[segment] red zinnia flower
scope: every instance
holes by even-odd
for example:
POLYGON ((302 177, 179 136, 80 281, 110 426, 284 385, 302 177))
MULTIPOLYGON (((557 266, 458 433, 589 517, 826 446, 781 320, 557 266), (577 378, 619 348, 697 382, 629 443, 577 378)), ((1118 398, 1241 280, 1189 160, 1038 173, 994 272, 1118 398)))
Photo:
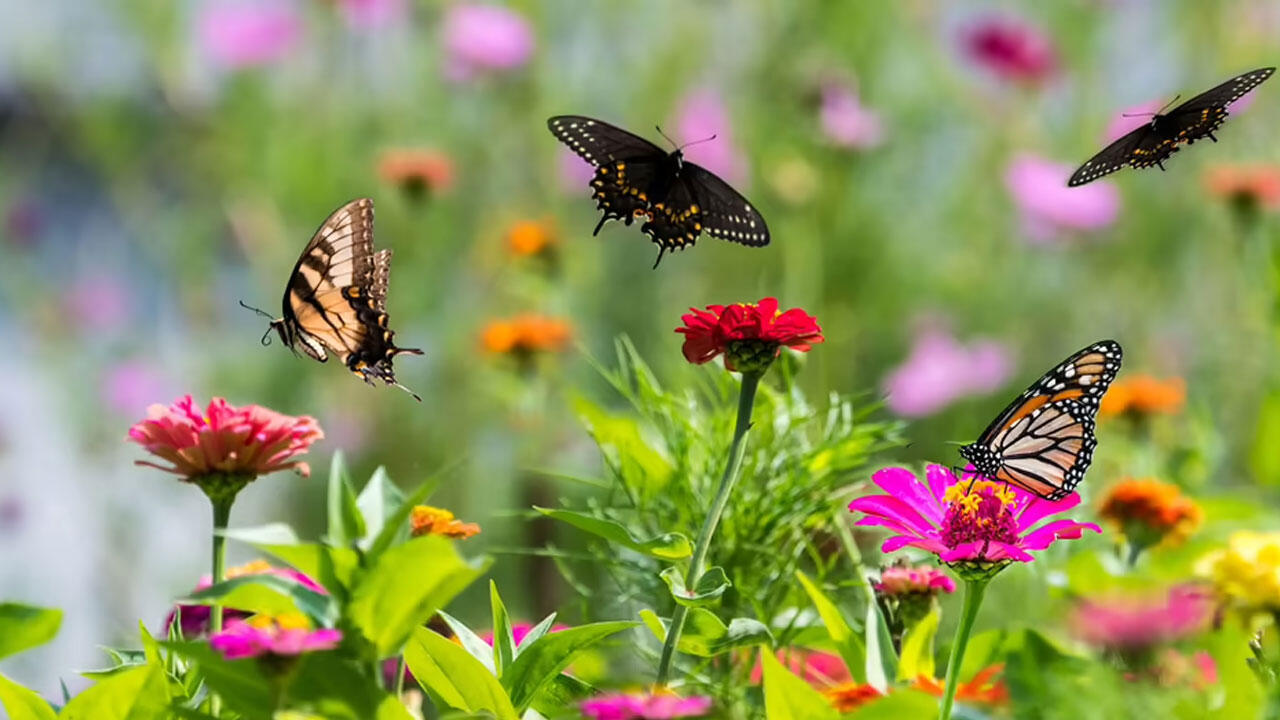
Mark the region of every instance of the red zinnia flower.
POLYGON ((148 417, 130 428, 127 439, 137 443, 150 453, 168 462, 171 466, 140 460, 136 464, 154 467, 183 476, 189 481, 210 475, 232 475, 254 477, 295 467, 304 476, 309 474, 308 464, 294 460, 324 435, 314 418, 288 416, 257 405, 236 408, 221 398, 214 398, 203 412, 195 406, 193 398, 188 394, 167 408, 156 403, 148 409, 148 417))
POLYGON ((761 372, 780 354, 781 347, 785 346, 806 353, 812 345, 823 342, 822 331, 815 318, 800 308, 779 312, 776 298, 763 298, 758 304, 710 305, 705 311, 690 308, 690 313, 681 317, 684 325, 674 331, 686 335, 682 351, 686 360, 695 364, 705 363, 724 353, 726 368, 732 371, 761 372))

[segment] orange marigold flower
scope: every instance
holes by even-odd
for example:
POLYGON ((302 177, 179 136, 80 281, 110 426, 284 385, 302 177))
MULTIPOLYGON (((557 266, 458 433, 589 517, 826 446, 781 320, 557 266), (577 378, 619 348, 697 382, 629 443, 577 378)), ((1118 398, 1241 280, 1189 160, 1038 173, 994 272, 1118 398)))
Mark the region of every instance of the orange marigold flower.
POLYGON ((1244 208, 1280 208, 1280 166, 1272 165, 1219 165, 1209 169, 1205 174, 1204 179, 1206 187, 1211 194, 1244 208))
POLYGON ((823 689, 822 693, 836 710, 843 713, 851 711, 872 701, 883 696, 876 688, 869 684, 861 684, 850 682, 823 689))
MULTIPOLYGON (((959 682, 956 693, 956 701, 990 705, 1000 705, 1007 704, 1009 700, 1008 689, 998 677, 1005 667, 1002 662, 987 667, 976 674, 968 682, 959 682)), ((941 697, 945 689, 943 682, 934 678, 922 675, 913 683, 913 687, 933 695, 941 697)))
POLYGON ((506 237, 509 250, 515 256, 536 256, 552 250, 558 241, 551 221, 544 220, 522 220, 515 223, 508 229, 506 237))
POLYGON ((1185 403, 1186 392, 1184 379, 1177 377, 1161 380, 1149 375, 1137 375, 1116 381, 1102 399, 1099 414, 1103 416, 1133 415, 1138 416, 1160 413, 1171 414, 1180 411, 1185 403))
POLYGON ((474 523, 467 523, 460 521, 448 510, 424 505, 418 505, 411 510, 411 536, 416 537, 427 535, 437 535, 457 539, 465 539, 480 533, 480 527, 474 523))
POLYGON ((481 336, 482 344, 487 351, 497 354, 509 354, 528 355, 541 351, 559 351, 565 348, 572 337, 572 329, 569 323, 563 319, 531 314, 526 314, 508 319, 491 321, 482 331, 481 336))
POLYGON ((454 165, 449 156, 440 151, 432 149, 392 149, 384 152, 379 159, 377 171, 379 176, 385 181, 399 186, 410 194, 418 195, 428 192, 441 192, 451 187, 454 179, 454 165))
POLYGON ((1140 547, 1147 547, 1162 541, 1173 544, 1184 541, 1203 521, 1203 511, 1191 498, 1184 496, 1178 486, 1151 478, 1125 478, 1108 488, 1102 499, 1099 510, 1100 516, 1109 521, 1133 544, 1140 547))

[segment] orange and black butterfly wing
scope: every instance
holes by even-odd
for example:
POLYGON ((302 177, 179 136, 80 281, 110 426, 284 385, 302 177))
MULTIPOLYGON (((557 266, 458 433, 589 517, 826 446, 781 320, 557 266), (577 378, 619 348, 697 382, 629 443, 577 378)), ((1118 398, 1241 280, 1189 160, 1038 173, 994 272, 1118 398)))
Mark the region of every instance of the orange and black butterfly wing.
POLYGON ((984 431, 978 441, 962 450, 962 454, 973 461, 980 474, 1018 486, 1031 493, 1050 500, 1058 500, 1070 494, 1083 478, 1096 447, 1095 422, 1101 399, 1119 371, 1123 351, 1117 342, 1106 340, 1092 344, 1076 353, 1048 372, 1010 404, 984 431))

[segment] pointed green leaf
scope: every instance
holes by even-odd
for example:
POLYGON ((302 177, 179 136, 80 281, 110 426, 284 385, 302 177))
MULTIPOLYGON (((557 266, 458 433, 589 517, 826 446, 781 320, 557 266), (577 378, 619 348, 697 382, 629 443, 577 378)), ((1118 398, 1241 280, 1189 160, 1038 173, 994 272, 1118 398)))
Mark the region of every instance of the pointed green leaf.
POLYGON ((859 683, 866 683, 866 650, 860 635, 854 631, 842 612, 804 572, 797 570, 796 577, 808 595, 824 625, 830 638, 844 661, 853 681, 859 683))
POLYGON ((219 696, 227 709, 232 710, 251 720, 271 717, 273 706, 271 682, 265 674, 256 659, 227 660, 209 646, 208 642, 196 641, 166 642, 161 646, 196 664, 199 672, 210 691, 219 696))
POLYGON ((583 700, 590 697, 596 693, 596 689, 588 683, 562 672, 556 676, 540 690, 530 706, 535 711, 546 717, 551 717, 568 707, 575 706, 583 700))
POLYGON ((57 716, 49 703, 33 691, 0 674, 0 707, 4 708, 9 718, 13 720, 52 720, 57 716))
MULTIPOLYGON (((337 652, 310 652, 299 657, 297 667, 288 678, 287 706, 305 708, 326 720, 364 720, 374 718, 394 718, 398 720, 412 720, 412 715, 389 693, 380 687, 381 673, 371 674, 361 669, 356 663, 337 652)), ((272 720, 283 720, 280 712, 272 720)))
POLYGON ((150 666, 139 666, 100 681, 73 698, 62 710, 57 717, 64 720, 165 720, 169 717, 168 708, 169 701, 167 680, 162 668, 150 666))
POLYGON ((759 655, 762 668, 766 720, 835 720, 840 715, 825 697, 806 682, 793 674, 780 664, 770 648, 761 646, 759 655))
POLYGON ((409 527, 408 520, 414 506, 421 504, 437 487, 441 477, 453 470, 460 463, 454 462, 431 475, 409 494, 392 513, 385 518, 385 523, 380 531, 376 535, 366 551, 366 557, 369 562, 374 562, 384 552, 398 541, 405 541, 409 536, 409 527))
POLYGON ((586 514, 567 510, 542 508, 535 506, 535 510, 547 516, 564 522, 609 541, 650 556, 668 560, 676 560, 686 558, 692 555, 692 546, 688 538, 679 533, 665 533, 649 539, 641 539, 633 535, 620 523, 586 514))
POLYGON ((516 647, 516 654, 518 655, 525 649, 530 646, 550 631, 554 624, 557 614, 553 612, 528 631, 516 647))
POLYGON ((517 711, 521 714, 529 707, 535 696, 568 666, 576 654, 610 636, 637 626, 635 622, 602 622, 567 629, 545 635, 529 645, 511 663, 501 677, 501 681, 517 711))
POLYGON ((487 713, 499 720, 517 720, 519 716, 497 678, 460 646, 426 628, 416 628, 405 650, 406 662, 417 681, 450 708, 473 714, 487 713))
POLYGON ((150 633, 143 622, 139 621, 140 640, 143 647, 144 657, 147 665, 164 668, 164 663, 161 654, 159 644, 150 633))
POLYGON ((52 639, 57 633, 61 623, 62 611, 57 609, 48 609, 16 603, 0 603, 0 659, 43 644, 52 639))
POLYGON ((934 640, 939 626, 941 614, 935 607, 930 613, 906 630, 902 643, 902 650, 897 675, 897 680, 912 681, 922 675, 931 678, 935 676, 934 640))
POLYGON ((494 654, 494 667, 497 676, 501 679, 505 670, 513 661, 515 654, 514 634, 511 621, 496 586, 495 582, 490 580, 490 592, 492 619, 491 623, 494 640, 493 644, 494 654))
MULTIPOLYGON (((703 608, 691 608, 688 613, 684 629, 680 637, 677 649, 683 653, 700 657, 712 657, 736 648, 766 643, 773 645, 773 639, 768 627, 753 619, 735 617, 727 626, 713 613, 703 608)), ((642 610, 640 615, 645 624, 661 642, 666 640, 667 622, 649 610, 642 610)))
POLYGON ((362 545, 367 547, 376 536, 380 534, 391 516, 404 502, 404 494, 391 480, 384 467, 379 466, 359 494, 356 500, 357 507, 366 525, 365 532, 362 536, 362 545))
POLYGON ((494 666, 494 648, 460 621, 443 611, 439 611, 438 615, 443 619, 453 632, 456 638, 467 652, 484 665, 496 678, 496 672, 494 666))
POLYGON ((574 404, 580 420, 599 447, 602 455, 621 477, 624 483, 645 499, 652 497, 663 489, 671 480, 675 471, 671 463, 654 448, 654 444, 644 436, 641 422, 633 417, 612 415, 601 407, 585 400, 579 399, 574 404))
POLYGON ((365 536, 364 520, 357 505, 356 497, 348 476, 341 450, 333 454, 328 484, 327 498, 328 516, 328 539, 334 546, 349 547, 365 536))
POLYGON ((211 605, 217 603, 246 612, 278 615, 290 612, 302 612, 322 625, 332 625, 338 612, 330 596, 316 591, 293 579, 271 574, 257 574, 236 577, 195 592, 177 602, 186 605, 211 605))
POLYGON ((717 565, 703 573, 693 589, 687 588, 683 574, 675 567, 667 567, 659 575, 667 585, 673 598, 677 603, 691 607, 700 607, 714 604, 731 585, 723 569, 717 565))
POLYGON ((362 576, 352 592, 352 600, 347 609, 352 624, 374 645, 378 657, 389 657, 398 653, 414 629, 425 622, 484 572, 489 562, 469 563, 458 554, 452 541, 442 537, 423 536, 387 550, 370 570, 362 576))
POLYGON ((885 620, 877 603, 868 603, 864 627, 865 635, 864 639, 866 651, 866 681, 882 693, 887 692, 890 681, 897 676, 897 659, 891 637, 885 620))

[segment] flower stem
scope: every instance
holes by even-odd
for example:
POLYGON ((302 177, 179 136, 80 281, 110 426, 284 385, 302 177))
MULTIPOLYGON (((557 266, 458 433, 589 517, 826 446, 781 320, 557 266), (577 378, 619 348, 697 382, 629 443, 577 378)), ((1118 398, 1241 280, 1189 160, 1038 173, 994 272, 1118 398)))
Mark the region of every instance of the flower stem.
MULTIPOLYGON (((686 576, 686 586, 694 587, 703 573, 712 538, 738 478, 745 447, 745 437, 751 425, 751 417, 756 393, 763 371, 755 372, 744 372, 742 376, 735 429, 726 464, 717 493, 699 534, 686 576)), ((664 686, 667 682, 678 641, 688 614, 688 605, 676 604, 660 658, 656 682, 658 686, 664 686)))
MULTIPOLYGON (((213 510, 212 545, 212 581, 215 585, 223 581, 225 573, 225 531, 229 522, 229 517, 236 494, 225 495, 209 494, 213 510)), ((221 602, 215 602, 211 608, 210 635, 220 632, 223 627, 223 607, 221 602)), ((221 712, 221 698, 215 694, 210 697, 210 709, 215 716, 221 712)))
POLYGON ((948 661, 945 691, 942 702, 940 720, 950 719, 958 684, 960 668, 977 614, 982 602, 989 579, 966 579, 966 585, 962 613, 952 645, 950 657, 948 661))

